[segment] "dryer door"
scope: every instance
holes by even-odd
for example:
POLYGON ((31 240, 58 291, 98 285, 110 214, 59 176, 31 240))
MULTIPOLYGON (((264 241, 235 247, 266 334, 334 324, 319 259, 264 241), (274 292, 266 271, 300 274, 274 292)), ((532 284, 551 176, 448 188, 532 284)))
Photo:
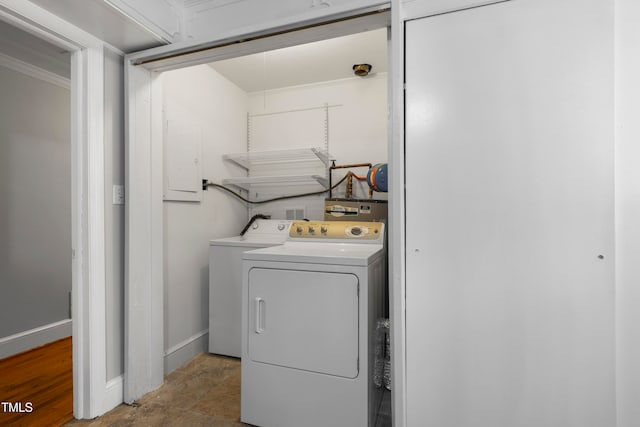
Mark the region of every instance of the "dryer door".
POLYGON ((358 314, 358 278, 354 274, 254 268, 249 271, 248 354, 252 361, 355 379, 358 374, 358 314))

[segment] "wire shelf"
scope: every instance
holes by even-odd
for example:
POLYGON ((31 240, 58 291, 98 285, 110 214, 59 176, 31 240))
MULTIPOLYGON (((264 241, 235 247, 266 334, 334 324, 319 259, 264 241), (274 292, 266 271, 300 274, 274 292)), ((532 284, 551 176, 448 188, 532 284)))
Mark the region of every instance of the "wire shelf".
POLYGON ((334 159, 325 149, 319 148, 303 148, 301 149, 294 149, 266 151, 238 153, 227 154, 223 155, 223 159, 233 162, 247 170, 249 170, 256 166, 265 165, 274 165, 287 163, 310 162, 319 160, 324 166, 328 168, 334 159))

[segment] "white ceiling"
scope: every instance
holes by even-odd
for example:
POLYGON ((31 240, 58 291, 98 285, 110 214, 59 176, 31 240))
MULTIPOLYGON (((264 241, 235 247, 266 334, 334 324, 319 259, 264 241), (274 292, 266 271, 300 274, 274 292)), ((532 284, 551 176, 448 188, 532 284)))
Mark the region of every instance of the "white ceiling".
POLYGON ((352 68, 354 64, 368 63, 373 66, 371 74, 386 72, 388 68, 387 51, 387 29, 381 29, 302 45, 216 62, 209 65, 246 92, 253 92, 354 77, 352 68))
MULTIPOLYGON (((246 92, 252 92, 340 79, 354 77, 352 69, 354 64, 367 63, 373 65, 372 74, 387 72, 387 29, 383 28, 378 30, 355 34, 326 40, 213 63, 211 66, 246 92)), ((138 22, 126 16, 107 4, 105 0, 30 0, 34 3, 70 22, 126 53, 164 44, 167 41, 160 41, 157 35, 147 30, 138 22)), ((5 45, 11 40, 19 40, 19 44, 33 46, 32 50, 48 51, 50 57, 52 52, 56 52, 33 38, 17 36, 14 29, 6 27, 0 33, 5 45)), ((58 65, 66 64, 66 70, 51 70, 60 74, 68 74, 68 55, 62 57, 58 65)), ((109 0, 125 4, 129 0, 109 0)), ((170 0, 176 4, 183 4, 181 0, 170 0)), ((27 58, 27 62, 34 62, 37 60, 27 58)), ((6 51, 10 46, 4 46, 6 51)))
MULTIPOLYGON (((386 28, 374 31, 307 44, 214 63, 214 68, 245 91, 249 92, 353 77, 352 65, 362 63, 373 64, 372 73, 387 72, 387 37, 386 28)), ((184 8, 185 0, 164 0, 161 4, 151 0, 139 4, 131 0, 30 0, 30 1, 93 35, 125 53, 129 53, 166 44, 169 40, 160 35, 164 30, 170 31, 180 8, 184 8), (154 6, 163 8, 159 16, 164 16, 169 23, 147 16, 147 20, 142 19, 146 12, 155 11, 154 6), (121 8, 132 4, 145 5, 148 9, 132 10, 121 8), (163 25, 150 30, 147 26, 156 22, 163 25), (136 16, 127 16, 129 12, 137 12, 136 16)))
POLYGON ((103 0, 30 0, 30 1, 102 40, 125 53, 133 52, 165 44, 167 43, 138 23, 118 11, 103 0))

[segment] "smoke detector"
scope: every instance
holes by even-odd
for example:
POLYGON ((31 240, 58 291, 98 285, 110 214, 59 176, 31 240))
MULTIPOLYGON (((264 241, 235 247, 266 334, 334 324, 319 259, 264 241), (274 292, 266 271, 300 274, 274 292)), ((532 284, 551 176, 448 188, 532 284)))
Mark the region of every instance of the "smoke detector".
POLYGON ((373 67, 369 64, 354 64, 353 67, 354 74, 360 77, 364 77, 368 75, 373 67))

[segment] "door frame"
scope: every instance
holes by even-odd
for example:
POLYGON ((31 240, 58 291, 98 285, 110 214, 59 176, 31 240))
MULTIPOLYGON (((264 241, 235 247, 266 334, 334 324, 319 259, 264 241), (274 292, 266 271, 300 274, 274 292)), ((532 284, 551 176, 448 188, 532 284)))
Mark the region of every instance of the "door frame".
POLYGON ((161 72, 266 51, 390 26, 389 3, 378 6, 363 7, 338 14, 320 17, 314 20, 273 27, 249 34, 239 34, 220 40, 200 40, 192 46, 181 44, 165 46, 131 54, 125 56, 126 126, 126 184, 128 193, 125 234, 125 359, 124 402, 132 402, 146 393, 162 385, 164 372, 163 226, 162 191, 162 107, 161 72))
POLYGON ((71 52, 71 84, 70 91, 71 113, 71 172, 72 288, 73 383, 73 411, 76 418, 93 418, 104 413, 121 402, 122 392, 118 385, 109 387, 106 378, 105 285, 104 154, 104 105, 103 101, 104 87, 103 51, 105 44, 100 40, 63 20, 57 16, 27 1, 15 0, 0 0, 0 19, 71 52))

